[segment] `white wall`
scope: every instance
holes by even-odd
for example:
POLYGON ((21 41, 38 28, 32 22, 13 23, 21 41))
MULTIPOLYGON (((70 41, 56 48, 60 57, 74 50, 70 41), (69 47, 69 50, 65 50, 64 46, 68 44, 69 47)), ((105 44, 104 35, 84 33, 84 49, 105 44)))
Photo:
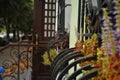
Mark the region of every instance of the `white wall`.
MULTIPOLYGON (((78 18, 78 0, 71 0, 71 11, 70 24, 70 42, 69 46, 70 44, 70 48, 75 47, 75 44, 77 40, 77 34, 76 30, 77 32, 78 18)), ((74 68, 71 68, 69 71, 69 75, 74 72, 74 68)), ((69 63, 73 62, 73 61, 72 59, 69 63)))
MULTIPOLYGON (((67 6, 66 8, 65 6, 65 29, 68 29, 69 32, 70 30, 69 31, 70 24, 71 12, 71 6, 67 6)), ((58 20, 57 22, 58 14, 58 0, 56 0, 56 30, 57 32, 57 28, 58 20)), ((65 4, 71 4, 71 0, 65 0, 65 4)))
MULTIPOLYGON (((70 30, 69 27, 70 29, 70 24, 71 12, 71 6, 67 6, 65 9, 65 29, 68 29, 69 32, 70 30)), ((65 4, 71 4, 71 0, 65 0, 65 4)))
POLYGON ((77 29, 77 25, 78 21, 77 23, 78 19, 78 0, 71 0, 71 12, 70 25, 70 47, 74 47, 75 45, 75 43, 77 39, 77 34, 76 36, 77 31, 76 33, 77 29))

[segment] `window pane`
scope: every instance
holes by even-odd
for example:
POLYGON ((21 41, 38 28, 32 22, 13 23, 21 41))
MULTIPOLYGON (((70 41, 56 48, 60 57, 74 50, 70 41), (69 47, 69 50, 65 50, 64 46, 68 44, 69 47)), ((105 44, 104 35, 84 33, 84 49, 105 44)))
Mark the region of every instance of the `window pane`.
POLYGON ((44 0, 47 2, 48 2, 48 0, 44 0))
POLYGON ((51 23, 51 18, 49 18, 49 23, 51 23))
POLYGON ((56 29, 55 28, 54 24, 53 26, 52 24, 52 30, 56 29))
POLYGON ((53 4, 53 9, 55 9, 55 4, 53 4))
POLYGON ((52 0, 49 0, 49 2, 52 2, 52 0))
POLYGON ((49 30, 48 33, 48 37, 52 36, 51 35, 49 30))
POLYGON ((54 35, 54 31, 52 31, 52 37, 54 37, 55 33, 54 35))
POLYGON ((51 30, 51 25, 49 25, 48 28, 48 30, 51 30))
POLYGON ((45 9, 48 9, 48 4, 45 4, 45 9))
POLYGON ((44 31, 44 37, 47 37, 47 31, 44 31))
POLYGON ((47 30, 47 25, 44 25, 44 30, 47 30))
POLYGON ((44 22, 47 23, 47 18, 45 18, 44 22))
POLYGON ((49 9, 51 9, 51 4, 49 4, 49 9))
POLYGON ((52 18, 52 23, 55 23, 55 18, 52 18))
POLYGON ((53 11, 52 16, 55 16, 55 11, 53 11))
POLYGON ((52 1, 55 3, 55 0, 52 1))
POLYGON ((49 11, 49 16, 51 16, 51 11, 49 11))
POLYGON ((45 16, 47 16, 47 11, 45 11, 45 16))

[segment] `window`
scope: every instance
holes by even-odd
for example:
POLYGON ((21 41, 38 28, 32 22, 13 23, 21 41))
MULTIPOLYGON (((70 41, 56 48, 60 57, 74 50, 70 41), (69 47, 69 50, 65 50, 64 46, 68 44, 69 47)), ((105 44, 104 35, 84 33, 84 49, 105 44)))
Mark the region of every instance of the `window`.
POLYGON ((45 2, 48 2, 48 0, 45 0, 45 2))
POLYGON ((52 30, 55 30, 55 26, 53 24, 52 26, 52 30))
POLYGON ((52 16, 55 16, 55 11, 53 11, 52 14, 52 16))
POLYGON ((45 9, 48 9, 48 4, 45 4, 45 9))
POLYGON ((47 18, 46 19, 45 17, 44 22, 47 23, 47 18))
POLYGON ((44 30, 47 30, 47 25, 45 23, 44 28, 44 30))
POLYGON ((52 37, 54 37, 55 33, 56 32, 52 31, 52 37))
POLYGON ((51 30, 51 25, 49 25, 48 28, 48 30, 51 30))
POLYGON ((49 4, 49 9, 51 9, 51 4, 49 4))
POLYGON ((45 16, 47 16, 47 11, 45 11, 45 16))
POLYGON ((44 31, 44 37, 47 37, 47 31, 44 31))
POLYGON ((56 7, 55 4, 55 0, 45 0, 45 10, 44 8, 45 11, 44 18, 45 16, 44 21, 44 37, 47 38, 54 37, 55 31, 55 11, 56 7))
POLYGON ((52 23, 55 23, 55 18, 52 18, 52 23))
POLYGON ((53 9, 55 9, 55 4, 53 4, 53 9))
POLYGON ((51 11, 49 11, 49 16, 51 16, 51 11))

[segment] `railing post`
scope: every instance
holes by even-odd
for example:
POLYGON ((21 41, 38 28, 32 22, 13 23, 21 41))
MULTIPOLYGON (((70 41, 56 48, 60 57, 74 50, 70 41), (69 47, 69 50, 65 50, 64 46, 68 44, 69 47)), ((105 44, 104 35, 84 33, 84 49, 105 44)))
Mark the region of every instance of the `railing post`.
POLYGON ((20 61, 21 57, 20 50, 20 46, 18 46, 18 75, 17 73, 18 80, 20 80, 20 61))
POLYGON ((20 80, 20 53, 18 56, 18 75, 17 73, 18 77, 18 80, 20 80))

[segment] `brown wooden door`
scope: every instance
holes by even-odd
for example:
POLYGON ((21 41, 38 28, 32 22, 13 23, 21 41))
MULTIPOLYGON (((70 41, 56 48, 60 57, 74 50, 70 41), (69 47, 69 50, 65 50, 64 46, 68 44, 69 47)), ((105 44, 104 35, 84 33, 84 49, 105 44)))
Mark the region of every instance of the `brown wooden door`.
MULTIPOLYGON (((49 77, 49 67, 42 64, 43 61, 42 56, 44 53, 45 50, 46 52, 47 44, 54 36, 55 34, 55 13, 56 13, 55 11, 56 7, 55 2, 56 4, 56 0, 34 0, 34 7, 35 5, 34 12, 34 22, 33 31, 35 36, 37 33, 37 39, 35 39, 39 42, 38 43, 39 48, 38 46, 36 50, 36 48, 34 49, 33 60, 33 65, 32 80, 50 80, 50 78, 46 78, 46 76, 49 77)), ((35 40, 34 42, 36 42, 35 40)))

